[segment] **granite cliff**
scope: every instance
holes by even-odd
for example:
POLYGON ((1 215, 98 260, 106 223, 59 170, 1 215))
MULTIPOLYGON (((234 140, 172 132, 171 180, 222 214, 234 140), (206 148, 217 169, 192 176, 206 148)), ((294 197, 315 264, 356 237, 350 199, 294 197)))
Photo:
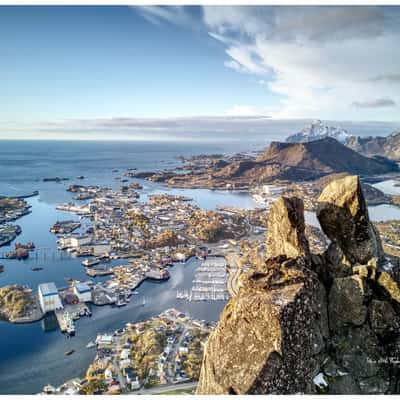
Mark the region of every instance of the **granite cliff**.
POLYGON ((393 160, 400 161, 400 132, 397 132, 385 137, 378 136, 376 137, 364 137, 352 136, 347 139, 346 144, 348 147, 368 157, 377 156, 385 157, 393 160))
POLYGON ((238 294, 229 301, 221 315, 218 325, 207 340, 197 394, 284 394, 305 393, 354 394, 400 393, 400 338, 398 333, 400 317, 399 263, 397 259, 388 260, 383 253, 379 235, 370 221, 358 176, 347 176, 329 183, 320 196, 317 215, 323 230, 331 242, 327 250, 321 255, 311 254, 305 234, 303 204, 299 198, 282 198, 274 203, 270 211, 265 261, 240 277, 238 294))

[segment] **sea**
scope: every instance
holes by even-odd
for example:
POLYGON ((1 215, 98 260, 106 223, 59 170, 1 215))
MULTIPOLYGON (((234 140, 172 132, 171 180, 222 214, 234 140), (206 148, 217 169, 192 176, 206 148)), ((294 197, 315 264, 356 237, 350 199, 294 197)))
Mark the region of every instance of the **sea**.
MULTIPOLYGON (((143 142, 45 141, 0 141, 0 196, 28 195, 38 189, 39 195, 26 199, 31 206, 31 213, 16 221, 23 230, 17 240, 24 243, 33 240, 37 249, 27 261, 0 260, 6 270, 0 274, 0 286, 11 284, 24 284, 36 289, 38 284, 45 282, 55 282, 58 287, 67 286, 66 278, 88 279, 79 259, 72 257, 69 253, 57 250, 56 237, 48 231, 56 220, 77 219, 75 215, 55 210, 57 204, 72 200, 72 194, 65 190, 71 184, 95 185, 118 188, 122 183, 118 180, 128 168, 136 168, 140 171, 150 171, 171 168, 181 164, 179 156, 220 153, 229 154, 244 151, 262 150, 266 143, 214 142, 205 143, 169 142, 143 142), (62 182, 43 182, 43 178, 56 176, 70 179, 62 182), (41 271, 32 272, 31 267, 43 267, 41 271), (82 174, 85 180, 77 179, 82 174)), ((138 289, 139 295, 133 296, 127 306, 119 308, 105 307, 93 307, 93 317, 80 319, 76 324, 76 337, 68 338, 61 334, 50 317, 33 324, 11 324, 0 321, 0 394, 36 394, 47 384, 58 385, 75 377, 83 377, 86 369, 95 356, 95 349, 86 348, 87 343, 94 340, 99 333, 111 333, 128 322, 144 320, 157 315, 166 309, 174 307, 195 318, 212 322, 217 321, 225 302, 191 302, 176 299, 176 291, 190 288, 199 260, 192 259, 186 263, 177 263, 170 270, 170 280, 161 283, 145 281, 138 289), (64 353, 72 348, 76 351, 67 357, 64 353), (144 297, 147 304, 141 305, 144 297)), ((135 180, 143 185, 140 201, 146 201, 148 194, 161 193, 181 194, 192 198, 194 203, 203 208, 212 210, 221 205, 251 208, 260 206, 246 193, 217 191, 201 189, 173 189, 143 180, 135 180)), ((400 208, 385 205, 368 208, 372 220, 400 219, 400 208)), ((387 193, 400 193, 400 188, 395 186, 392 180, 375 185, 387 193)), ((306 213, 307 222, 318 226, 318 221, 313 213, 306 213)), ((0 248, 0 255, 12 249, 12 245, 0 248)), ((118 259, 114 264, 125 263, 118 259)))

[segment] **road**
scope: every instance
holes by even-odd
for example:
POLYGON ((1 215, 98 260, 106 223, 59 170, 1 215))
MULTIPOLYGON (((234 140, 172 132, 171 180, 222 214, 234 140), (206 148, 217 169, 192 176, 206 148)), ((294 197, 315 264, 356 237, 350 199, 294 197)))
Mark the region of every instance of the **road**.
POLYGON ((124 394, 126 394, 127 389, 126 385, 126 381, 123 375, 122 374, 118 364, 117 358, 121 351, 122 350, 121 339, 119 336, 115 336, 117 337, 114 337, 115 345, 113 348, 113 350, 112 363, 120 385, 121 391, 124 394))
POLYGON ((179 338, 179 339, 175 345, 173 350, 168 358, 168 375, 167 379, 169 383, 172 383, 172 377, 174 376, 174 372, 172 368, 172 365, 175 359, 176 355, 179 350, 179 348, 184 338, 185 333, 186 333, 188 328, 186 324, 185 324, 182 332, 179 338))
POLYGON ((198 383, 196 380, 196 382, 190 381, 192 382, 185 382, 167 385, 163 386, 159 386, 151 388, 145 389, 140 389, 140 390, 127 393, 127 394, 132 395, 148 395, 160 393, 169 391, 196 388, 198 383))

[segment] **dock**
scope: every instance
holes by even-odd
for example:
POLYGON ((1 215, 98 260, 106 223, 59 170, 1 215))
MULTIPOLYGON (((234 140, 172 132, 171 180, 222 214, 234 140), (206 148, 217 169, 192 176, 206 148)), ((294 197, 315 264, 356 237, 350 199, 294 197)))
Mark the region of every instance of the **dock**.
POLYGON ((71 336, 75 334, 75 326, 74 321, 86 315, 92 315, 87 305, 83 302, 75 304, 69 304, 65 305, 63 309, 56 310, 55 313, 61 332, 67 334, 71 336))
POLYGON ((196 270, 195 276, 192 282, 192 286, 191 290, 178 290, 176 294, 177 299, 190 301, 224 301, 229 300, 230 296, 227 287, 227 281, 228 277, 226 261, 224 258, 218 257, 208 259, 202 263, 196 270))

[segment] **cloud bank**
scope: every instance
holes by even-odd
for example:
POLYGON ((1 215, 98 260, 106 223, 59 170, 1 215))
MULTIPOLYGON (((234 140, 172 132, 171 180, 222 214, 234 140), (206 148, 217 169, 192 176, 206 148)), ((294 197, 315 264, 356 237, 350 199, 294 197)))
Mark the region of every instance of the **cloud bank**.
MULTIPOLYGON (((212 142, 222 143, 228 147, 230 143, 240 141, 244 147, 250 144, 262 147, 272 140, 284 141, 287 136, 297 132, 310 123, 311 119, 295 119, 283 120, 271 119, 266 115, 240 116, 211 116, 176 118, 110 118, 88 119, 73 119, 61 121, 44 121, 35 125, 16 122, 10 122, 0 127, 0 139, 12 139, 16 136, 23 139, 58 139, 95 140, 126 140, 147 141, 212 142)), ((400 129, 400 123, 384 122, 357 122, 324 120, 323 123, 332 126, 340 126, 348 130, 351 134, 364 136, 369 135, 387 135, 400 129)), ((241 112, 246 115, 252 110, 235 107, 232 113, 237 114, 241 112)))
POLYGON ((259 76, 267 90, 281 96, 280 107, 270 112, 273 117, 290 118, 309 116, 324 118, 340 115, 350 119, 397 119, 400 97, 399 84, 400 48, 400 28, 399 7, 339 6, 296 6, 284 7, 263 6, 233 7, 205 6, 203 10, 203 18, 211 36, 225 45, 226 60, 224 65, 239 72, 259 76))

